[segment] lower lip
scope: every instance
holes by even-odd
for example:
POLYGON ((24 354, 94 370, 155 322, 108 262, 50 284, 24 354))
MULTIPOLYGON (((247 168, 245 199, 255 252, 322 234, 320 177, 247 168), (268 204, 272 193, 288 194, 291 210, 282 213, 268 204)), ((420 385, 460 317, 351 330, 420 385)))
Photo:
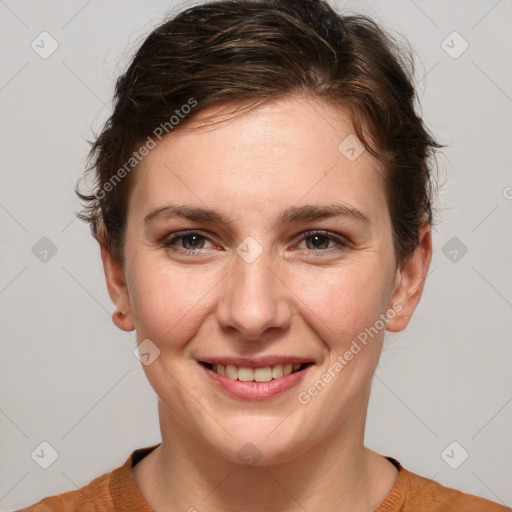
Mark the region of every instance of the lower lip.
POLYGON ((280 394, 290 389, 299 384, 311 367, 307 368, 267 382, 246 382, 232 379, 217 373, 199 363, 210 379, 212 379, 213 383, 223 391, 234 397, 249 400, 259 400, 271 398, 280 394))

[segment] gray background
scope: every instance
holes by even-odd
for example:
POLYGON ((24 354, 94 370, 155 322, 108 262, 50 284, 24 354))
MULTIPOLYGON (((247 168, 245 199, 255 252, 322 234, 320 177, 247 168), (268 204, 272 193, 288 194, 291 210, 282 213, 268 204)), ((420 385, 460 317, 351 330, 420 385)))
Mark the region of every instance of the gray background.
MULTIPOLYGON (((109 114, 114 81, 146 34, 161 22, 165 14, 190 3, 162 1, 28 1, 0 0, 0 33, 3 59, 0 71, 1 145, 0 231, 0 428, 1 434, 0 511, 26 506, 48 495, 75 489, 124 462, 133 449, 160 442, 155 396, 133 354, 135 334, 120 331, 110 321, 113 308, 106 290, 99 250, 86 225, 73 217, 80 207, 72 190, 84 167, 89 140, 109 114), (49 469, 42 469, 30 456, 46 440, 59 454, 49 469), (30 46, 46 30, 60 45, 54 53, 44 60, 30 46), (49 238, 58 252, 41 253, 48 245, 49 238)), ((418 89, 426 122, 440 140, 449 145, 440 161, 441 181, 446 182, 439 197, 432 266, 421 304, 406 332, 389 335, 374 381, 366 435, 367 445, 383 454, 396 457, 406 468, 449 486, 512 506, 512 456, 511 241, 512 178, 511 173, 512 77, 510 73, 512 1, 436 1, 404 0, 389 2, 338 2, 335 7, 369 13, 387 28, 405 35, 416 51, 418 89), (463 457, 465 449, 470 457, 454 470, 463 457)))

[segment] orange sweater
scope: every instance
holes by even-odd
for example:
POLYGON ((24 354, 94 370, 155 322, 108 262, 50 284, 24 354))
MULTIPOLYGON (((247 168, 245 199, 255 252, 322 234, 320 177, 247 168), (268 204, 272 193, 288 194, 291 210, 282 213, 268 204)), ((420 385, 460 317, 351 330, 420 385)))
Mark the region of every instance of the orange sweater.
MULTIPOLYGON (((50 496, 35 504, 17 512, 154 512, 139 491, 130 468, 159 445, 135 450, 122 466, 97 478, 81 489, 54 496, 50 496)), ((433 481, 412 473, 402 467, 397 460, 387 457, 400 471, 394 486, 386 498, 374 512, 511 512, 511 509, 490 501, 443 486, 433 481)))

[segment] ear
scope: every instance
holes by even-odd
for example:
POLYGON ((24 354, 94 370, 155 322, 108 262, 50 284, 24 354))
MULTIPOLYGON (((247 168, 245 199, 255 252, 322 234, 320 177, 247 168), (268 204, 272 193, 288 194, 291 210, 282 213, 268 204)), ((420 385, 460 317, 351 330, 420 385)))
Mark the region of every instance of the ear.
POLYGON ((107 242, 107 231, 103 221, 98 227, 97 233, 101 251, 101 256, 109 295, 116 308, 116 310, 112 316, 113 323, 120 329, 126 331, 133 331, 135 328, 128 291, 125 279, 125 273, 122 262, 120 262, 113 257, 107 242))
POLYGON ((399 313, 389 320, 386 326, 386 330, 393 332, 398 332, 403 330, 408 324, 420 300, 431 260, 432 254, 431 226, 427 224, 420 231, 418 245, 413 254, 408 258, 397 272, 395 280, 395 285, 393 295, 388 307, 392 307, 395 303, 395 308, 399 313), (396 309, 397 304, 401 304, 401 309, 396 309))

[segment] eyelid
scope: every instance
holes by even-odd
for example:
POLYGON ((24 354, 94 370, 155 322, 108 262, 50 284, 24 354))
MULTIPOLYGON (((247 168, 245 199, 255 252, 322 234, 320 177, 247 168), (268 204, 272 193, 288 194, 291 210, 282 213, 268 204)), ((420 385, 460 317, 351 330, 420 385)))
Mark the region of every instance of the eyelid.
MULTIPOLYGON (((316 229, 318 230, 310 230, 299 233, 300 238, 297 243, 301 242, 310 237, 316 235, 324 236, 337 244, 339 246, 326 249, 315 250, 311 249, 305 249, 308 253, 313 254, 331 253, 334 250, 343 250, 353 245, 352 242, 346 237, 340 234, 326 230, 316 229)), ((193 229, 175 232, 174 232, 164 238, 162 242, 162 246, 169 249, 175 246, 175 241, 190 235, 196 234, 212 243, 214 243, 209 233, 201 230, 193 229)), ((198 254, 206 250, 201 248, 197 249, 190 249, 177 248, 173 249, 177 252, 192 254, 198 254)))
POLYGON ((337 244, 337 247, 333 247, 326 249, 315 250, 311 249, 304 249, 307 253, 311 254, 320 255, 327 255, 334 251, 342 251, 347 249, 353 245, 351 241, 346 237, 340 234, 326 230, 316 229, 318 230, 311 230, 303 232, 300 235, 301 237, 299 241, 300 243, 309 237, 316 235, 324 236, 337 244))
MULTIPOLYGON (((196 234, 209 241, 214 243, 211 238, 211 235, 204 231, 195 229, 174 232, 168 235, 163 238, 161 244, 165 247, 170 247, 174 246, 174 242, 179 239, 192 235, 196 234)), ((198 249, 194 250, 188 249, 178 248, 177 251, 188 252, 198 252, 204 249, 198 249)))

